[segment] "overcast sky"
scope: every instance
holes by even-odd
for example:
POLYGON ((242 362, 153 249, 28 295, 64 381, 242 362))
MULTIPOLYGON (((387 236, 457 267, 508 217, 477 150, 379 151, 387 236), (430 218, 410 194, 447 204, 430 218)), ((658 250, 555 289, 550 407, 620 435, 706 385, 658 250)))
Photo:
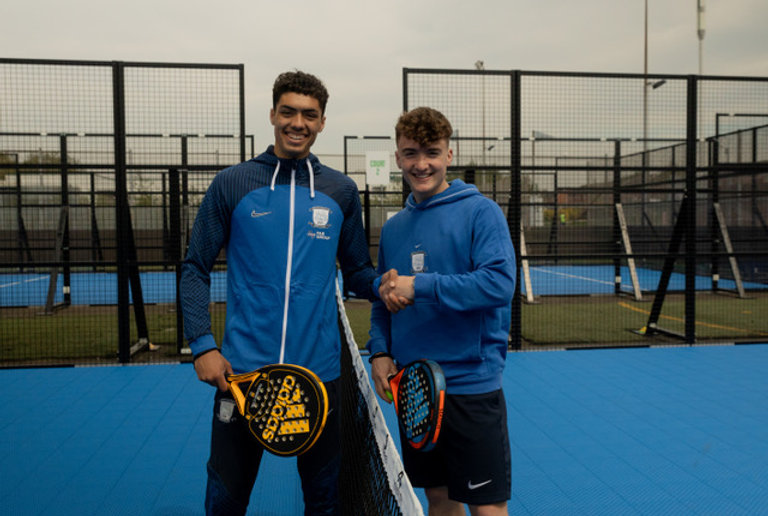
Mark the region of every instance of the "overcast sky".
MULTIPOLYGON (((246 73, 246 132, 255 135, 257 151, 274 141, 268 121, 271 85, 278 73, 295 68, 317 74, 330 90, 326 128, 313 149, 317 154, 342 154, 344 135, 393 135, 392 128, 402 106, 402 68, 472 69, 476 60, 483 60, 487 70, 572 71, 634 73, 643 72, 644 0, 444 0, 440 2, 412 0, 365 1, 361 0, 257 0, 243 1, 215 0, 133 0, 126 2, 79 0, 3 0, 0 4, 0 57, 24 58, 244 64, 246 73)), ((706 0, 706 35, 703 46, 703 74, 768 76, 768 2, 764 0, 706 0)), ((649 0, 648 45, 649 73, 689 74, 698 72, 696 0, 649 0)))

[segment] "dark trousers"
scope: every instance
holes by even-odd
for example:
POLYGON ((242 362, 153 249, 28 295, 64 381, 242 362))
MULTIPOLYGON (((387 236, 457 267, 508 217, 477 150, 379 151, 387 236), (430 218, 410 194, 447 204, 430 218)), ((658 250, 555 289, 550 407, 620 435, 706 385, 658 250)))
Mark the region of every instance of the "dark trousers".
MULTIPOLYGON (((264 448, 251 433, 244 417, 240 415, 229 392, 223 393, 217 390, 214 405, 210 456, 207 467, 208 477, 205 505, 207 516, 232 516, 245 514, 258 472, 264 448)), ((325 383, 329 404, 329 412, 325 427, 317 442, 307 451, 297 457, 297 468, 301 479, 306 515, 335 515, 340 514, 338 488, 338 478, 340 466, 339 379, 325 383)))

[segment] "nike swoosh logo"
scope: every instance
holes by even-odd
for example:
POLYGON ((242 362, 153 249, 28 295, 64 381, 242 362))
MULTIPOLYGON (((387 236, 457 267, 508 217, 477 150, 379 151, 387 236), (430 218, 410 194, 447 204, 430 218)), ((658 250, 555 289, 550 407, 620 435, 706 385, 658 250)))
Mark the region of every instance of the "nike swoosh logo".
POLYGON ((473 490, 477 489, 492 482, 492 479, 489 479, 489 480, 475 484, 473 484, 470 480, 467 485, 468 489, 473 490))
POLYGON ((254 218, 260 217, 271 214, 272 213, 271 211, 263 212, 255 212, 255 210, 254 209, 251 213, 251 217, 254 218))

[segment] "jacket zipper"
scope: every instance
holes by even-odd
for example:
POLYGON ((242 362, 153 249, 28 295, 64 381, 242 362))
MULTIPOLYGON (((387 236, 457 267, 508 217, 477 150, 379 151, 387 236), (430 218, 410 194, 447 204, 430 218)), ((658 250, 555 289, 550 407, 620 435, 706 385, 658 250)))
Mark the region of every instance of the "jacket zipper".
POLYGON ((285 283, 285 296, 282 326, 281 345, 279 361, 280 364, 284 363, 287 328, 290 290, 293 249, 294 221, 295 217, 295 175, 296 171, 294 167, 291 172, 290 195, 288 248, 285 283))

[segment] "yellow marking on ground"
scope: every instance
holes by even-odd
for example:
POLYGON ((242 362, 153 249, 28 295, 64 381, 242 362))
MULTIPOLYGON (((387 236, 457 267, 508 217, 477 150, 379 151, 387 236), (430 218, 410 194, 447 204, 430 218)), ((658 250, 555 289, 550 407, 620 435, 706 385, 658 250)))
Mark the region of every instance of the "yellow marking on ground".
MULTIPOLYGON (((731 327, 712 323, 708 323, 700 321, 696 321, 695 324, 698 325, 718 329, 741 332, 750 334, 755 333, 762 336, 768 334, 762 332, 740 328, 731 327)), ((650 312, 630 305, 624 302, 618 302, 619 306, 648 315, 650 315, 650 312)), ((660 314, 660 318, 662 318, 684 323, 686 321, 682 318, 660 314)))

